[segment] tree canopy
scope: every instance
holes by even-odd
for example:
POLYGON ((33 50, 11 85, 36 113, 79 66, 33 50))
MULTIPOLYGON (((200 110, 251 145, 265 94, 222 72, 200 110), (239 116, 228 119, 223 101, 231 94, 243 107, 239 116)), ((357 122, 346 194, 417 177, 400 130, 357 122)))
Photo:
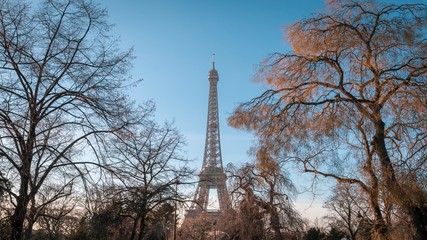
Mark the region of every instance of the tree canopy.
POLYGON ((228 122, 233 126, 255 132, 261 145, 277 158, 294 160, 300 164, 302 170, 327 177, 331 177, 342 183, 357 184, 369 197, 371 209, 375 218, 375 234, 384 239, 388 238, 387 227, 382 216, 381 199, 386 192, 397 206, 410 216, 414 230, 413 234, 416 239, 426 238, 425 224, 427 125, 427 42, 426 38, 427 6, 423 4, 384 4, 376 1, 330 0, 327 11, 298 21, 286 29, 286 36, 292 47, 292 51, 288 53, 276 53, 266 60, 258 72, 257 79, 271 88, 260 96, 238 106, 228 122))
MULTIPOLYGON (((124 140, 131 136, 136 136, 135 129, 151 131, 152 135, 145 135, 153 145, 153 149, 142 148, 150 152, 150 156, 142 156, 151 160, 155 157, 161 158, 158 164, 164 167, 167 156, 175 159, 182 145, 181 137, 170 127, 154 127, 152 116, 154 105, 149 102, 136 106, 127 96, 127 89, 138 81, 132 81, 129 73, 133 56, 132 49, 121 50, 117 37, 110 34, 111 25, 107 22, 107 12, 96 3, 84 0, 46 0, 34 5, 24 1, 0 0, 0 85, 0 194, 7 196, 8 201, 1 205, 2 209, 9 213, 11 239, 29 239, 32 235, 33 226, 41 216, 55 218, 52 205, 76 192, 83 194, 91 184, 98 184, 105 177, 114 171, 114 159, 106 154, 113 139, 120 140, 124 147, 129 147, 124 140)), ((123 171, 141 171, 139 166, 127 165, 123 171)), ((124 154, 120 160, 126 161, 124 154)))

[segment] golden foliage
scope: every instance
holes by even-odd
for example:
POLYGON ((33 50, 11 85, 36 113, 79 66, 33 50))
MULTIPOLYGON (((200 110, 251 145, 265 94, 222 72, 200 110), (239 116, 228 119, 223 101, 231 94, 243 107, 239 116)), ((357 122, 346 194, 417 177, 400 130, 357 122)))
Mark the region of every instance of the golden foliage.
MULTIPOLYGON (((395 179, 395 175, 401 172, 412 172, 416 174, 423 174, 423 161, 427 144, 427 58, 426 28, 427 24, 427 6, 422 4, 387 5, 371 0, 360 1, 352 0, 328 0, 328 11, 296 22, 286 28, 286 36, 292 47, 292 51, 285 54, 275 54, 266 60, 257 73, 256 81, 269 86, 270 90, 246 103, 239 105, 229 120, 230 125, 255 132, 261 147, 257 153, 257 167, 271 173, 276 167, 272 159, 291 157, 303 163, 304 167, 310 166, 313 173, 348 181, 364 184, 364 191, 369 191, 372 202, 376 201, 379 185, 395 196, 394 201, 403 208, 412 209, 420 204, 416 197, 412 198, 410 193, 405 192, 401 180, 395 179), (354 166, 355 171, 345 171, 347 166, 354 166), (401 196, 407 196, 407 200, 403 201, 401 196), (340 169, 337 173, 331 169, 340 169)), ((376 232, 382 236, 387 233, 376 232)))

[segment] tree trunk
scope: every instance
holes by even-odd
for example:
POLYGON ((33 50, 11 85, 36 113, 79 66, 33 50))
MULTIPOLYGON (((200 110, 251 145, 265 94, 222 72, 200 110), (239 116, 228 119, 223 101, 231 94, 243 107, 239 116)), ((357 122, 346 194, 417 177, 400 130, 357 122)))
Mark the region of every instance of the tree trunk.
POLYGON ((17 204, 14 212, 12 216, 11 217, 11 240, 22 240, 23 238, 24 224, 25 217, 27 212, 28 198, 26 191, 23 194, 24 190, 22 184, 21 185, 21 194, 17 199, 17 204))
POLYGON ((370 207, 373 211, 374 215, 374 225, 372 231, 372 235, 375 237, 372 239, 384 240, 388 240, 389 238, 389 234, 388 227, 385 223, 384 219, 381 212, 381 209, 378 203, 378 199, 374 195, 373 197, 371 192, 370 201, 370 207))
POLYGON ((131 240, 135 240, 136 232, 139 221, 139 219, 137 216, 134 221, 133 227, 132 229, 132 233, 130 239, 131 240))
POLYGON ((273 210, 272 208, 275 206, 272 206, 270 216, 271 225, 273 229, 275 237, 274 239, 277 240, 282 240, 283 238, 280 229, 280 220, 278 215, 274 208, 273 210))
POLYGON ((23 160, 23 165, 21 171, 20 178, 21 176, 21 181, 19 191, 19 195, 16 200, 16 205, 15 210, 11 218, 11 233, 10 240, 23 240, 24 224, 25 218, 27 213, 27 209, 30 199, 28 195, 29 174, 29 166, 23 160))
POLYGON ((28 217, 26 217, 27 221, 27 225, 25 229, 24 230, 24 240, 31 240, 32 233, 34 222, 35 224, 36 218, 36 210, 34 207, 35 203, 34 202, 32 202, 36 200, 33 198, 31 199, 32 203, 32 204, 30 208, 30 212, 28 213, 28 217))
POLYGON ((376 128, 376 133, 373 140, 373 144, 376 151, 378 155, 381 166, 381 172, 383 177, 385 181, 385 185, 387 189, 390 193, 394 202, 404 210, 405 210, 411 219, 411 224, 415 230, 414 240, 425 240, 427 236, 426 229, 426 224, 424 221, 424 215, 420 207, 416 205, 403 189, 397 180, 395 174, 394 169, 388 154, 385 142, 384 126, 385 126, 384 122, 380 120, 376 122, 375 130, 376 128))
POLYGON ((138 240, 142 240, 146 233, 145 232, 146 225, 145 222, 145 216, 143 217, 141 217, 141 223, 140 221, 139 231, 138 240))
POLYGON ((409 209, 409 214, 411 217, 411 222, 415 229, 414 239, 419 240, 423 240, 427 239, 426 226, 427 228, 427 222, 425 222, 425 217, 421 208, 417 207, 412 207, 412 209, 409 209))

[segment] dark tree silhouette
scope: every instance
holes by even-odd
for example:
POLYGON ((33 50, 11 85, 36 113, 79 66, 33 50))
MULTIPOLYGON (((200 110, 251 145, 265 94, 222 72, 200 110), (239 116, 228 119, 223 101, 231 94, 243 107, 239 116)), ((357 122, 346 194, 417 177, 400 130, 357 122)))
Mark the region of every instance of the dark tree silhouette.
MULTIPOLYGON (((139 121, 131 112, 131 107, 123 92, 129 83, 127 73, 130 65, 131 51, 121 51, 117 46, 117 40, 111 37, 108 32, 111 26, 106 23, 106 11, 95 4, 84 0, 49 0, 34 8, 24 1, 0 0, 0 7, 0 89, 0 166, 2 170, 2 178, 10 181, 11 187, 7 188, 0 184, 0 189, 10 196, 13 212, 10 218, 12 233, 11 239, 22 239, 25 219, 29 220, 26 238, 30 237, 33 217, 27 219, 29 202, 35 199, 41 188, 48 182, 61 182, 70 186, 78 179, 84 179, 96 170, 93 166, 104 167, 95 154, 101 149, 104 137, 139 121), (84 154, 88 156, 91 150, 91 157, 83 158, 84 154)), ((59 193, 51 195, 58 197, 64 189, 58 187, 59 193)), ((45 199, 52 202, 56 199, 45 199)))
POLYGON ((112 197, 116 198, 115 202, 120 210, 120 215, 131 219, 133 226, 130 239, 135 239, 142 240, 149 231, 148 226, 158 220, 152 218, 155 213, 160 207, 178 202, 185 202, 187 196, 183 193, 178 193, 178 186, 189 184, 190 179, 193 175, 193 170, 187 167, 188 160, 183 157, 182 150, 184 140, 177 130, 169 123, 159 127, 156 123, 146 121, 144 126, 125 133, 120 137, 111 142, 107 151, 107 160, 111 161, 110 168, 112 175, 113 184, 109 188, 112 197))
POLYGON ((326 235, 318 228, 313 227, 309 229, 308 229, 305 235, 304 234, 303 240, 322 240, 324 239, 326 235))

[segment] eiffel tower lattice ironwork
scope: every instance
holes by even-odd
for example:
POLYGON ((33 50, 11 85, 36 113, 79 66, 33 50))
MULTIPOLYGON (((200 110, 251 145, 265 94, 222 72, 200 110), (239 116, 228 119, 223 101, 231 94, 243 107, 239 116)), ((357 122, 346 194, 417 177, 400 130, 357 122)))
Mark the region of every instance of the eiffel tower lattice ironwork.
POLYGON ((222 161, 219 124, 218 103, 217 84, 219 79, 218 74, 215 68, 215 62, 213 58, 212 64, 212 68, 209 73, 208 78, 210 84, 209 89, 209 93, 208 114, 206 136, 203 162, 201 171, 199 174, 199 181, 193 203, 191 207, 187 212, 187 216, 193 217, 202 213, 217 215, 230 209, 230 201, 226 185, 226 175, 225 175, 222 161), (217 209, 210 209, 209 205, 210 193, 214 193, 215 189, 217 194, 217 209))

